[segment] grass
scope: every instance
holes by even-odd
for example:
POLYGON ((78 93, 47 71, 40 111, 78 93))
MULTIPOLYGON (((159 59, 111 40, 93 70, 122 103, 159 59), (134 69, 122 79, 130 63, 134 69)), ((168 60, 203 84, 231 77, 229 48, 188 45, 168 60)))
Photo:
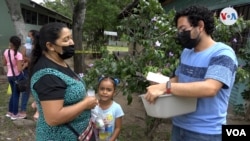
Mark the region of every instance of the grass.
MULTIPOLYGON (((23 126, 15 124, 15 123, 5 116, 6 113, 8 109, 8 104, 10 96, 11 95, 7 95, 7 88, 8 84, 7 82, 5 83, 1 83, 0 86, 0 140, 3 141, 9 140, 22 141, 34 141, 35 139, 35 134, 34 136, 35 130, 35 122, 33 125, 29 126, 23 126)), ((32 119, 32 116, 34 112, 29 106, 32 100, 32 98, 31 97, 27 108, 28 118, 28 119, 32 119)))
POLYGON ((133 141, 145 140, 144 131, 139 125, 135 125, 135 124, 133 125, 123 125, 122 128, 121 133, 119 137, 119 141, 126 141, 128 140, 128 136, 130 140, 133 141))
POLYGON ((0 114, 1 116, 6 114, 7 106, 9 98, 10 95, 7 95, 7 89, 8 83, 1 83, 0 86, 0 96, 1 94, 0 99, 0 114))

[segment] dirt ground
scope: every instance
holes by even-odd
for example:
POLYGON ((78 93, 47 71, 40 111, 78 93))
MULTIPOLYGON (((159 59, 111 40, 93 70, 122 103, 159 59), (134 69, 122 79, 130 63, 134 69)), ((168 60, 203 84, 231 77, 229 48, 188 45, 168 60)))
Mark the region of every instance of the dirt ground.
MULTIPOLYGON (((145 116, 146 114, 141 98, 136 95, 133 96, 133 101, 131 105, 127 105, 126 97, 118 94, 114 100, 121 104, 122 107, 125 113, 124 119, 123 122, 123 127, 130 126, 140 126, 136 128, 140 129, 138 130, 143 130, 145 131, 146 124, 145 123, 145 116)), ((156 128, 155 135, 153 140, 147 140, 149 139, 143 136, 145 136, 143 132, 139 133, 141 137, 136 139, 140 139, 140 140, 141 141, 169 141, 170 137, 172 123, 171 125, 171 120, 170 118, 168 119, 163 119, 162 123, 156 128)), ((244 118, 233 114, 232 108, 230 107, 228 111, 227 122, 229 124, 248 125, 250 125, 250 121, 248 120, 244 120, 244 118)), ((124 130, 122 134, 121 133, 122 137, 128 135, 129 130, 125 129, 124 130)), ((124 140, 125 141, 139 141, 139 140, 124 140)))
MULTIPOLYGON (((169 141, 170 132, 171 128, 171 119, 165 119, 154 132, 154 139, 149 140, 144 134, 146 125, 145 122, 145 111, 141 99, 137 95, 133 95, 133 101, 131 105, 127 105, 126 96, 119 94, 113 99, 121 105, 124 111, 125 115, 123 119, 123 126, 119 141, 169 141)), ((9 118, 5 117, 7 106, 8 101, 8 97, 2 90, 0 101, 0 141, 35 141, 35 123, 32 119, 32 115, 34 112, 33 110, 29 105, 28 110, 28 118, 24 120, 15 121, 11 121, 9 118)), ((235 116, 231 113, 229 113, 228 120, 228 124, 249 124, 250 126, 250 121, 247 121, 242 118, 235 116)), ((1 83, 1 90, 5 86, 1 83)), ((31 97, 29 104, 33 101, 31 97)))

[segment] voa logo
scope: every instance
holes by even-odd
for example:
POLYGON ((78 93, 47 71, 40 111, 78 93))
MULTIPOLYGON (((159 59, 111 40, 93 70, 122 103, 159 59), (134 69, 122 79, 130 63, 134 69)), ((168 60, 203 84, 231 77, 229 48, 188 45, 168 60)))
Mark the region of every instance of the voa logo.
POLYGON ((246 136, 246 133, 244 129, 226 129, 227 136, 246 136))
POLYGON ((232 25, 237 21, 238 17, 237 11, 234 9, 230 7, 226 7, 228 8, 224 8, 220 13, 220 19, 223 24, 228 25, 232 25))

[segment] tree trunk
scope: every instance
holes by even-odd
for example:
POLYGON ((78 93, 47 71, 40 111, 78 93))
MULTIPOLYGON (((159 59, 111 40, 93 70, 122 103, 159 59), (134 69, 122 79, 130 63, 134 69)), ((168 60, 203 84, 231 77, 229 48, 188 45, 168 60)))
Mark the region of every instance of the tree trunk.
POLYGON ((72 24, 73 32, 73 37, 75 44, 75 48, 76 50, 80 50, 80 53, 75 54, 74 59, 74 71, 77 73, 81 73, 86 72, 86 67, 84 59, 84 55, 82 51, 83 51, 82 43, 83 35, 83 24, 85 19, 86 7, 87 0, 79 0, 77 4, 75 6, 73 16, 73 26, 72 24))
POLYGON ((14 27, 16 31, 16 35, 20 37, 21 38, 23 45, 25 42, 25 38, 27 34, 25 28, 25 26, 23 18, 21 11, 20 2, 19 0, 5 0, 7 7, 8 7, 11 18, 14 24, 14 27))

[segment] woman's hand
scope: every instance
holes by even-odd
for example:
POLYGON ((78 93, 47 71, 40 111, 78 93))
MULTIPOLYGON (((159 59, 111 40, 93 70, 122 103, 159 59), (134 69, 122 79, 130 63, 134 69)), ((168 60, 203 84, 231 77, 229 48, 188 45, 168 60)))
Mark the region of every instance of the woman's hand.
POLYGON ((86 102, 86 108, 88 109, 92 109, 99 104, 98 99, 94 96, 86 96, 83 101, 86 102))
POLYGON ((86 96, 82 101, 72 105, 66 106, 64 106, 64 100, 53 100, 41 101, 41 104, 46 122, 51 126, 56 126, 69 122, 73 120, 83 112, 88 109, 93 109, 98 103, 98 101, 96 97, 94 96, 86 96))

